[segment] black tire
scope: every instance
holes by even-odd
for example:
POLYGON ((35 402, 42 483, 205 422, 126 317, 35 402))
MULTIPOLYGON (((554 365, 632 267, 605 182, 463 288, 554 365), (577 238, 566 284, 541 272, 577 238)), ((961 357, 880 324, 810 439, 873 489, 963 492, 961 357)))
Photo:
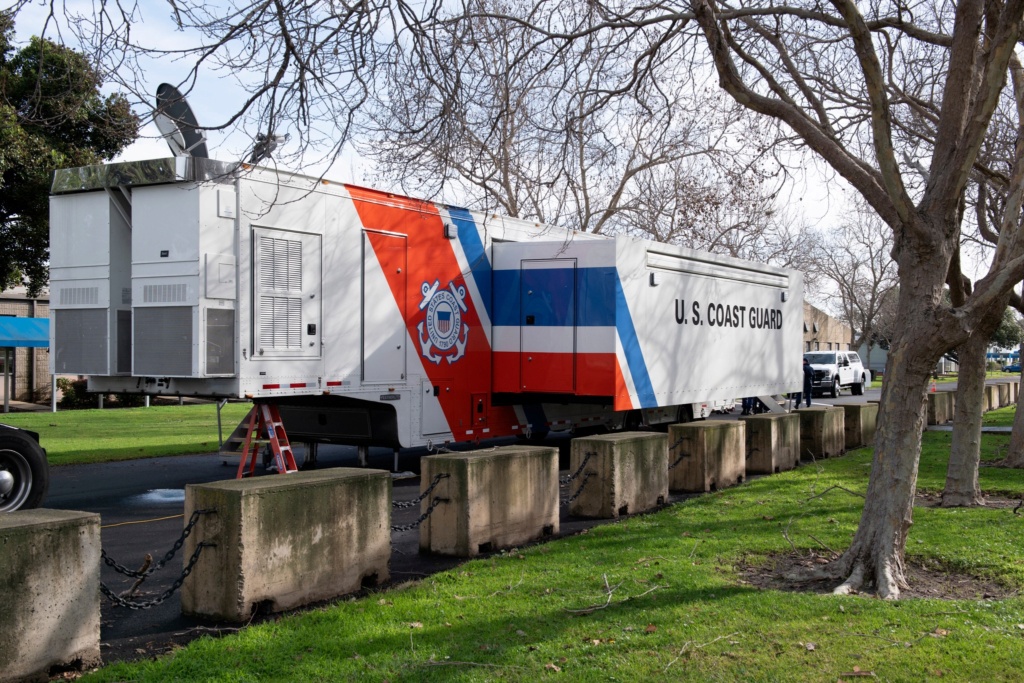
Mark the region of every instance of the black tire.
POLYGON ((642 425, 643 416, 640 410, 631 410, 626 415, 623 422, 622 431, 638 431, 642 425))
POLYGON ((48 465, 45 452, 29 433, 0 425, 0 513, 35 508, 40 505, 48 489, 49 481, 48 465))
POLYGON ((830 391, 830 398, 838 398, 840 391, 840 386, 838 377, 833 379, 830 391))
POLYGON ((862 374, 861 381, 852 385, 852 394, 856 396, 864 395, 865 379, 866 379, 862 374))

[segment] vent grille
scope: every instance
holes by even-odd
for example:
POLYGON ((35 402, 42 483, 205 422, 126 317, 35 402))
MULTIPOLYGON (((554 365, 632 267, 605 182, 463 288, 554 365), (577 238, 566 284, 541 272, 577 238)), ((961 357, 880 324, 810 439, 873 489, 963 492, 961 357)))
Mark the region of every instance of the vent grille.
POLYGON ((302 342, 302 299, 296 298, 262 296, 260 310, 260 346, 265 349, 300 349, 302 342))
POLYGON ((226 309, 206 309, 206 375, 234 375, 234 357, 235 353, 234 336, 234 310, 226 309))
POLYGON ((187 301, 187 286, 184 284, 162 284, 160 285, 145 285, 143 289, 143 303, 182 303, 187 301))
POLYGON ((279 291, 297 291, 302 289, 302 241, 265 237, 260 237, 259 261, 261 288, 279 291))
POLYGON ((54 356, 55 373, 63 374, 108 375, 108 352, 107 313, 106 309, 54 310, 55 341, 54 356))
POLYGON ((62 305, 98 305, 98 287, 70 287, 68 288, 61 288, 58 302, 62 305))
POLYGON ((134 369, 135 376, 192 376, 193 331, 192 326, 193 307, 157 307, 135 308, 134 313, 133 345, 134 369))
POLYGON ((131 354, 131 344, 132 312, 129 310, 118 310, 116 313, 116 341, 117 345, 116 352, 117 373, 122 374, 130 374, 132 357, 131 354))

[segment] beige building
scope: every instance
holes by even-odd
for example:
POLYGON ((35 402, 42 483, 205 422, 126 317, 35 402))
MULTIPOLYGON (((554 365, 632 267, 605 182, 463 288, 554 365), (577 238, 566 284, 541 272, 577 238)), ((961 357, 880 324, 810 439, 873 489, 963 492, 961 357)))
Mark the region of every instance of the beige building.
POLYGON ((852 350, 853 332, 851 328, 824 312, 805 301, 803 305, 804 323, 804 351, 852 350))
MULTIPOLYGON (((15 348, 10 350, 9 355, 12 359, 10 370, 11 374, 11 393, 10 400, 32 402, 46 402, 50 400, 51 380, 49 369, 49 348, 15 348)), ((49 294, 46 290, 36 299, 27 298, 25 288, 15 288, 0 292, 0 316, 43 318, 49 318, 49 294)), ((3 368, 5 354, 0 349, 0 403, 4 397, 3 368)))

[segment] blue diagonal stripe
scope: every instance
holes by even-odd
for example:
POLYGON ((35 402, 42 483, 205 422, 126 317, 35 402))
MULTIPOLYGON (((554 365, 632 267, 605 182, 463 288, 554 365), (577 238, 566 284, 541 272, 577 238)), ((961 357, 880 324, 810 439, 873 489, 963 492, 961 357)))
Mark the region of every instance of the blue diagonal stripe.
POLYGON ((450 217, 457 229, 458 238, 468 261, 472 276, 487 314, 488 320, 493 321, 492 310, 492 270, 479 232, 470 212, 464 208, 448 206, 448 212, 450 217))
POLYGON ((615 282, 616 286, 615 294, 616 300, 616 326, 641 407, 646 408, 657 407, 657 401, 649 373, 647 368, 621 283, 621 279, 617 277, 615 282))

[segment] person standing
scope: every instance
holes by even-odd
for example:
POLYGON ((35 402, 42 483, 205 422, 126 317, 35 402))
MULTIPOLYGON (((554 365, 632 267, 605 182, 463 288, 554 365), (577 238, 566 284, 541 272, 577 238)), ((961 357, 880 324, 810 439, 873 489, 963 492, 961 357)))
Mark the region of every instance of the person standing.
MULTIPOLYGON (((803 358, 803 393, 806 398, 806 406, 810 408, 811 404, 814 371, 806 358, 803 358)), ((798 398, 797 405, 799 406, 800 401, 798 398)))

